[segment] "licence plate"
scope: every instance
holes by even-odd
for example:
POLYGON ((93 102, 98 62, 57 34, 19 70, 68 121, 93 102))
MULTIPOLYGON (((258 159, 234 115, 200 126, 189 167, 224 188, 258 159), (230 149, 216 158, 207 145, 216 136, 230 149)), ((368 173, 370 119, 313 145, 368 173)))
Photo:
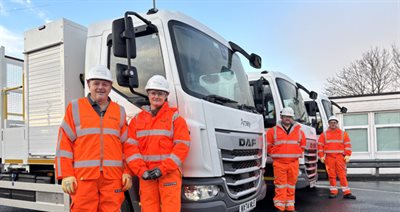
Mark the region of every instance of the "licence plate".
POLYGON ((251 200, 240 205, 239 210, 241 212, 247 212, 255 208, 256 206, 256 199, 252 199, 254 200, 251 200))

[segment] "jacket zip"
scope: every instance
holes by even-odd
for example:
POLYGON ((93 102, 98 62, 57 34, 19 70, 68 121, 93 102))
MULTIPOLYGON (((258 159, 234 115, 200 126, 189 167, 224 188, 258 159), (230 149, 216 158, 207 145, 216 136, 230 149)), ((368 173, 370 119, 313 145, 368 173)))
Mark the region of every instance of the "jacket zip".
POLYGON ((101 113, 100 118, 100 171, 103 171, 103 167, 104 153, 104 149, 103 132, 103 113, 101 113))

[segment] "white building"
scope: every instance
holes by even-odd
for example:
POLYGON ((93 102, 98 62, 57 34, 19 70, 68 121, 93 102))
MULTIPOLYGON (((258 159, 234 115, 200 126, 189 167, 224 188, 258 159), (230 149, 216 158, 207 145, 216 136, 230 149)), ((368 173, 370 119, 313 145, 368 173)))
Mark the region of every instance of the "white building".
MULTIPOLYGON (((390 93, 339 97, 329 97, 340 105, 348 108, 348 112, 344 114, 340 113, 338 110, 334 111, 339 120, 339 124, 341 128, 347 131, 352 142, 352 146, 353 154, 351 159, 400 159, 400 92, 394 92, 390 93)), ((347 173, 366 173, 375 174, 375 169, 363 168, 350 168, 347 173)), ((400 173, 400 168, 385 168, 379 170, 379 173, 400 173)))

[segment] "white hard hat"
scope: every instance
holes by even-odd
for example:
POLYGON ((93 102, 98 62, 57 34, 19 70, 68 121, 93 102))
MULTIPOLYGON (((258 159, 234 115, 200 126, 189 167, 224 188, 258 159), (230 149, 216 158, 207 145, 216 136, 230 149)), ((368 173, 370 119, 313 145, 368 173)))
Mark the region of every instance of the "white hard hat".
POLYGON ((290 107, 286 107, 282 109, 280 113, 281 116, 287 116, 294 117, 294 112, 292 108, 290 107))
POLYGON ((87 77, 86 80, 97 79, 106 80, 111 82, 113 81, 112 79, 111 72, 106 66, 102 65, 98 65, 90 69, 87 77))
POLYGON ((335 120, 337 123, 338 121, 338 119, 334 116, 330 116, 328 120, 329 123, 330 121, 335 120))
POLYGON ((159 90, 164 91, 168 93, 169 93, 169 85, 167 81, 163 76, 159 75, 153 75, 148 81, 145 87, 145 89, 146 91, 151 90, 159 90))

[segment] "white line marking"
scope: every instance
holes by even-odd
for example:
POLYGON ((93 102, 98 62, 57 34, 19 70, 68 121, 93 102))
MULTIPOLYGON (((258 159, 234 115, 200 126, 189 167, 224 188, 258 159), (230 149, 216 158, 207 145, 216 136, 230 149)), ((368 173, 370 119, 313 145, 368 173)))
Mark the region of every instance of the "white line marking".
MULTIPOLYGON (((368 191, 371 192, 378 192, 387 193, 400 195, 400 192, 384 191, 380 190, 366 189, 356 188, 350 187, 350 190, 368 191)), ((325 188, 329 189, 330 187, 331 186, 317 185, 315 186, 318 188, 325 188)))

